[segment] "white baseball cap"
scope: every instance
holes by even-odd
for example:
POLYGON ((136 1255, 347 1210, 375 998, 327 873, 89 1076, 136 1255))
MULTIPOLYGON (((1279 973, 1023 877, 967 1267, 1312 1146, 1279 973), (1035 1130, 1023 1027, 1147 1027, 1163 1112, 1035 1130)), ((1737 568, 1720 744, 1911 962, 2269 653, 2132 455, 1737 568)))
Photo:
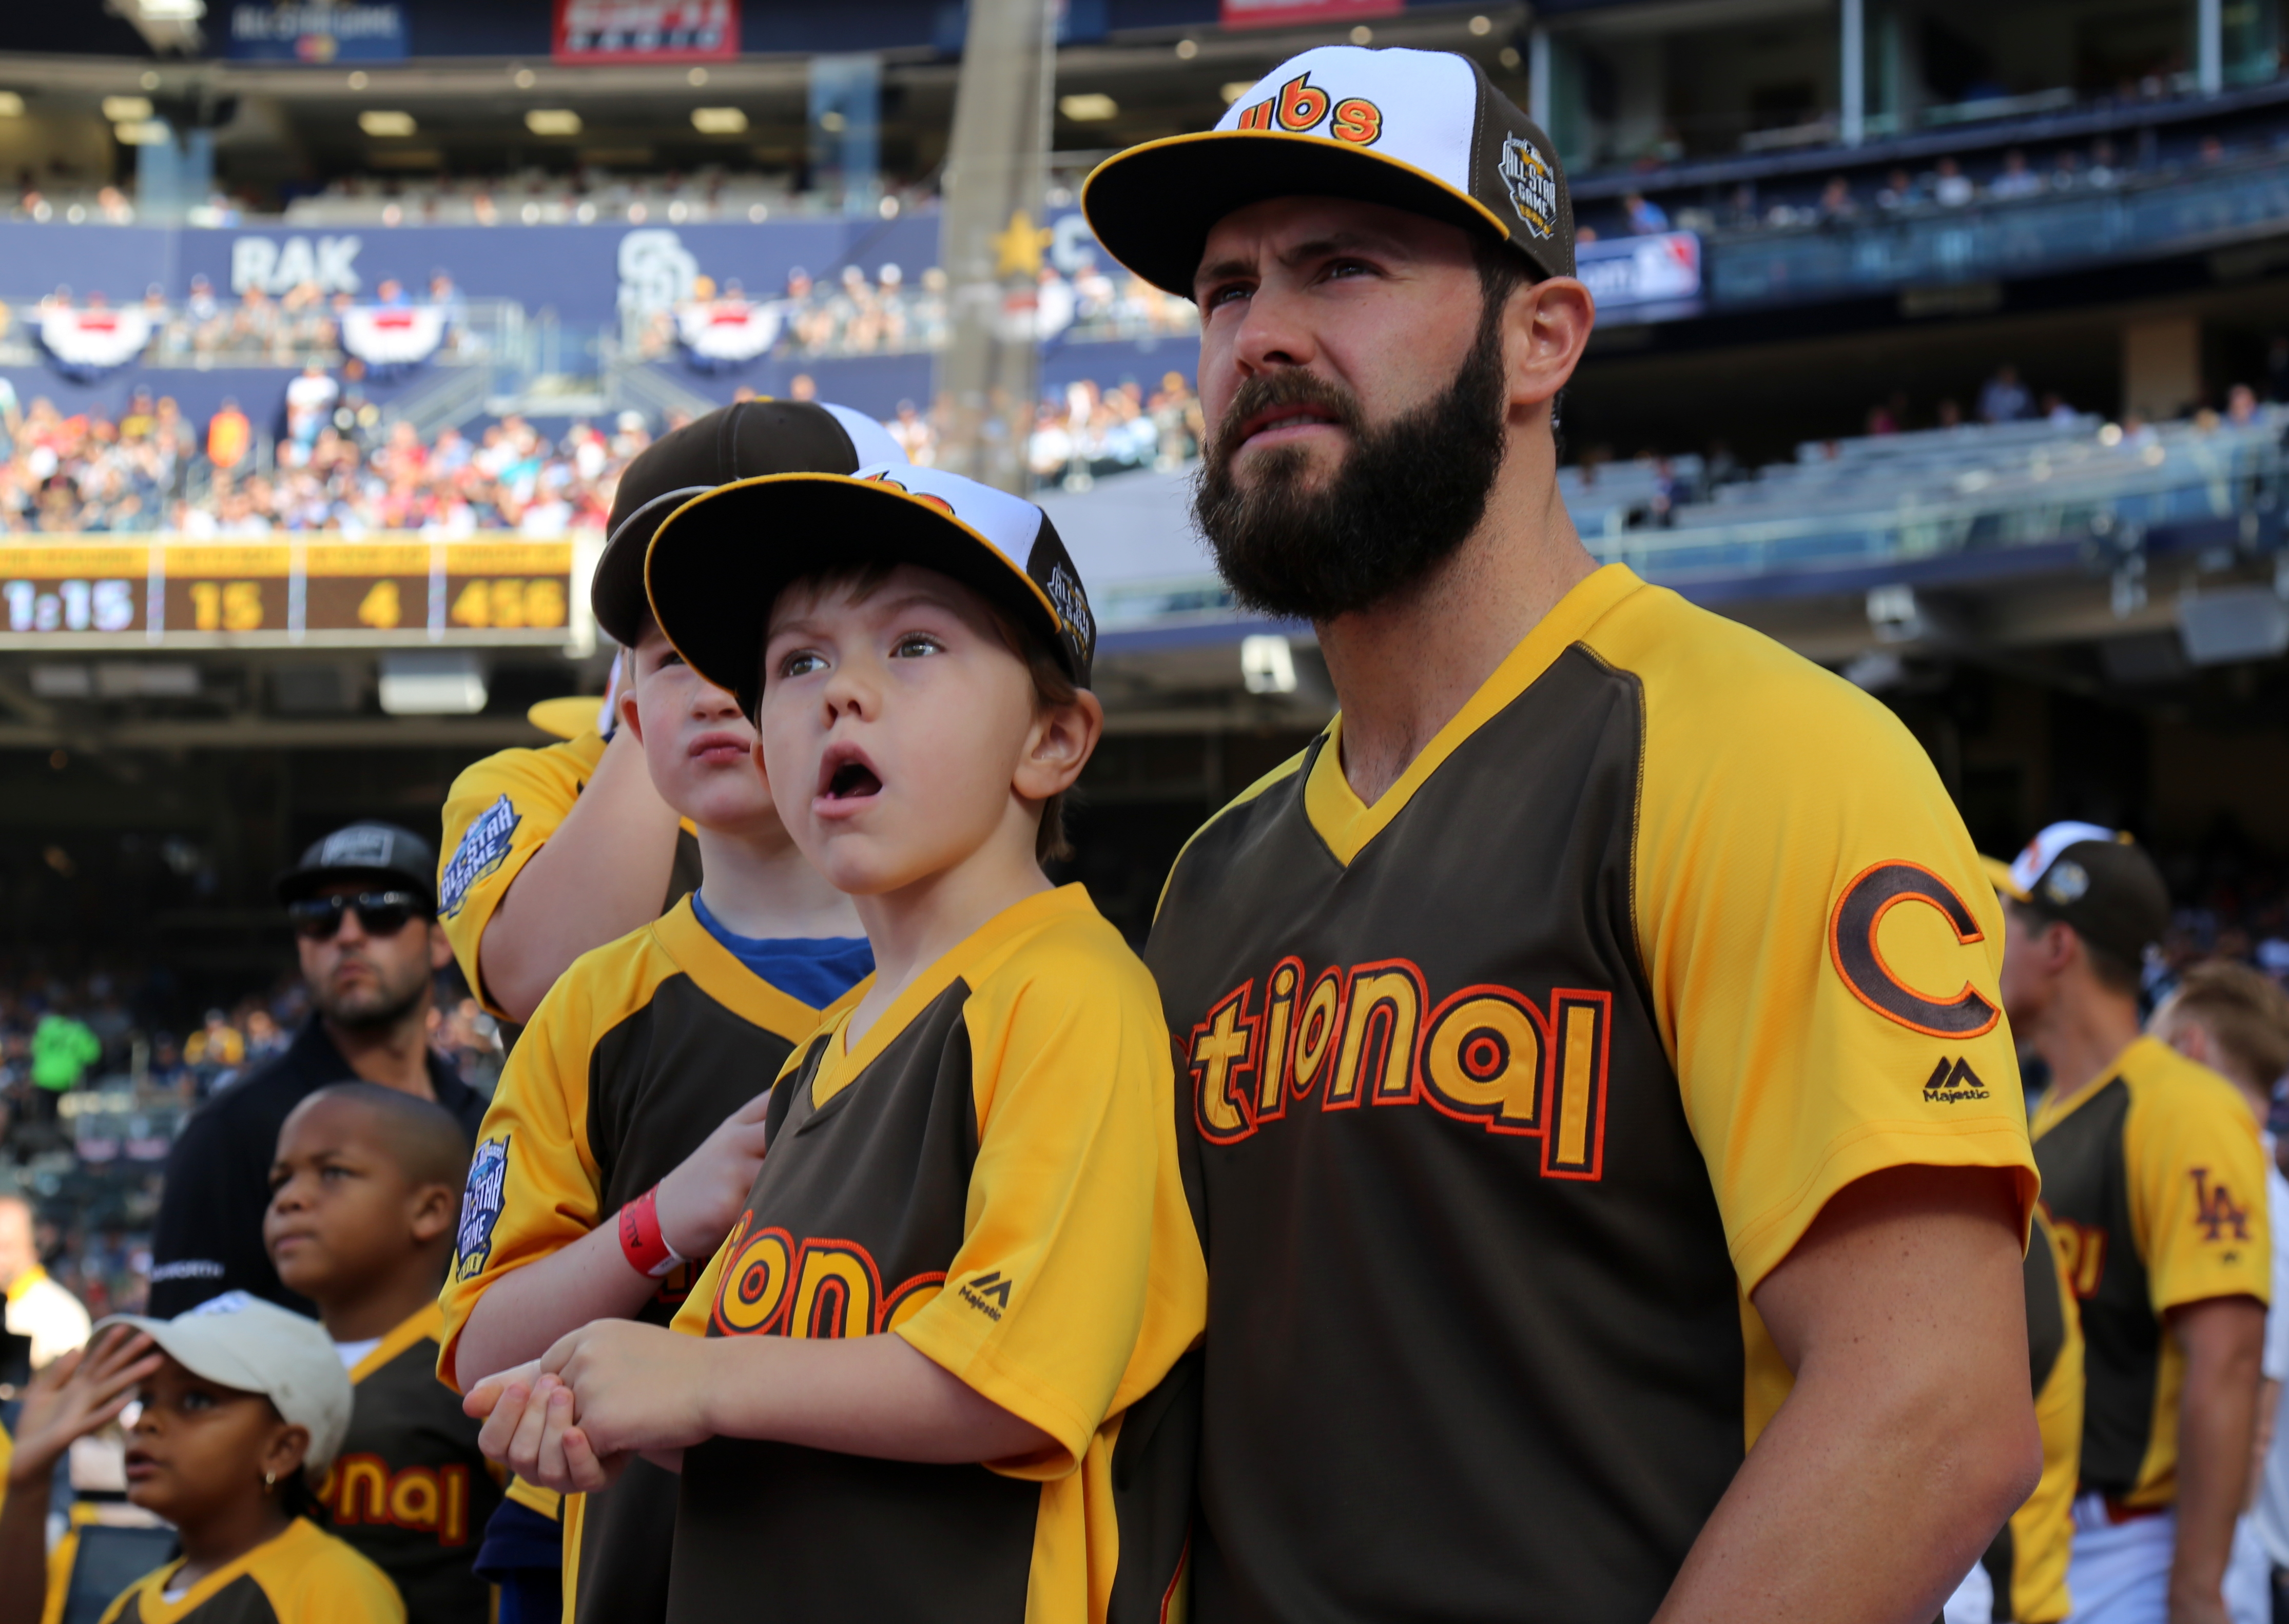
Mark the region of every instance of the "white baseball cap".
POLYGON ((353 1389, 333 1342, 316 1322, 239 1291, 232 1291, 209 1300, 169 1320, 125 1314, 106 1317, 94 1329, 123 1325, 149 1335, 160 1349, 200 1378, 233 1389, 265 1395, 285 1421, 306 1428, 310 1438, 304 1463, 315 1484, 340 1450, 352 1413, 353 1389))
POLYGON ((1493 236, 1518 250, 1542 276, 1574 275, 1574 227, 1567 185, 1553 142, 1467 56, 1444 52, 1326 45, 1291 57, 1234 101, 1212 130, 1142 143, 1099 164, 1084 185, 1081 205, 1092 229, 1112 255, 1151 284, 1188 297, 1210 229, 1236 209, 1276 196, 1323 195, 1379 203, 1493 236))

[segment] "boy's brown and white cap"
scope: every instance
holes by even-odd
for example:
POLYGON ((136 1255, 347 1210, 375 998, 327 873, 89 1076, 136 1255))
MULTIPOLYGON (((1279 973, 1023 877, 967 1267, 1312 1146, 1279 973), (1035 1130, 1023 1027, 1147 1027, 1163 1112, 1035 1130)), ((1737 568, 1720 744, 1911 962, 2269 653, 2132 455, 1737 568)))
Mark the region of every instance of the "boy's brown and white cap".
POLYGON ((1210 230, 1240 207, 1279 196, 1322 195, 1381 203, 1496 237, 1523 255, 1537 278, 1574 274, 1574 228, 1567 186, 1552 142, 1467 56, 1440 52, 1326 45, 1293 56, 1236 100, 1211 131, 1145 142, 1107 159, 1088 178, 1081 202, 1089 224, 1110 254, 1150 283, 1189 298, 1210 230))
POLYGON ((1078 686, 1089 686, 1097 627, 1075 566, 1046 513, 1034 503, 946 471, 904 464, 882 464, 844 475, 796 472, 741 481, 691 498, 661 522, 648 553, 646 577, 652 614, 679 653, 707 681, 735 694, 751 718, 760 704, 767 618, 779 592, 795 580, 829 569, 913 563, 945 574, 976 590, 1044 642, 1078 686), (782 539, 770 547, 733 547, 727 541, 761 531, 782 539))
POLYGON ((149 1335, 160 1349, 195 1375, 226 1388, 265 1395, 286 1422, 305 1428, 311 1438, 304 1462, 315 1485, 339 1452, 351 1417, 353 1389, 335 1345, 317 1323, 238 1290, 210 1299, 170 1320, 132 1315, 109 1315, 93 1329, 123 1325, 149 1335))

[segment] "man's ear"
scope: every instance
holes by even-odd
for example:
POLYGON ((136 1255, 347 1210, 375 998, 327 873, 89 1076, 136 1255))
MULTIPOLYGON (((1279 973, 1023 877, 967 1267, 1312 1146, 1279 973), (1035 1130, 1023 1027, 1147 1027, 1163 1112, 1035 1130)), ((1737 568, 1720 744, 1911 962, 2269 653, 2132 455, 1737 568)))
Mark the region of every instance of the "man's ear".
POLYGON ((1584 284, 1574 277, 1551 277, 1515 289, 1503 313, 1504 357, 1509 401, 1512 408, 1537 406, 1552 399, 1567 384, 1584 354, 1595 321, 1594 299, 1584 284))
POLYGON ((429 959, 433 971, 441 971, 453 961, 453 952, 451 942, 442 924, 432 921, 429 929, 429 959))
POLYGON ((1104 720, 1103 705, 1092 692, 1083 689, 1070 703, 1041 710, 1035 719, 1012 779, 1013 791, 1028 800, 1044 800, 1071 787, 1081 773, 1103 733, 1104 720))
POLYGON ((461 1190, 443 1183, 431 1183, 418 1188, 413 1194, 411 1232, 417 1242, 425 1245, 451 1231, 457 1221, 461 1190))

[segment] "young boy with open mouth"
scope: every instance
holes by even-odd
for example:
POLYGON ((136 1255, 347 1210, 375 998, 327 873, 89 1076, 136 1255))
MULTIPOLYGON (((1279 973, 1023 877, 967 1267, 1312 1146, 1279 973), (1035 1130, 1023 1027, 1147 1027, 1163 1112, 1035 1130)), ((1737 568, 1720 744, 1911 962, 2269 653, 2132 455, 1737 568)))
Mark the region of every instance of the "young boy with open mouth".
POLYGON ((1041 864, 1058 847, 1060 805, 1100 736, 1103 712, 1087 688, 1095 629, 1078 577, 1048 518, 1034 505, 935 469, 743 481, 679 509, 655 538, 647 570, 656 614, 683 655, 757 714, 762 762, 792 834, 818 871, 855 899, 879 967, 788 1063, 770 1098, 770 1147, 731 1230, 669 1335, 632 1325, 593 1325, 470 1394, 490 1452, 534 1480, 582 1489, 607 1482, 633 1453, 682 1458, 670 1620, 698 1624, 769 1598, 777 1618, 1157 1619, 1182 1580, 1198 1397, 1187 1353, 1201 1334, 1206 1279, 1176 1162, 1170 1049, 1151 977, 1078 886, 1052 887, 1041 864), (746 529, 781 538, 723 578, 720 536, 746 529))

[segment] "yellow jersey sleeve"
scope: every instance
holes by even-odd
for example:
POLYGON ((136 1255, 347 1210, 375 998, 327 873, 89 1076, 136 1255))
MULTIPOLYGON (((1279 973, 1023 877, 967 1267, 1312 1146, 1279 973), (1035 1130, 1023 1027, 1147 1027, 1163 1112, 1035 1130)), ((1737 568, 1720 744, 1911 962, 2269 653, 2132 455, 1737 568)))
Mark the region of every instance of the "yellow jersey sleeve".
POLYGON ((1998 997, 2003 918, 1969 837, 1923 749, 1880 703, 1759 634, 1694 608, 1662 588, 1643 587, 1615 605, 1584 640, 1593 653, 1639 680, 1644 716, 1632 912, 1657 1023, 1706 1165, 1743 1291, 1751 1293, 1794 1246, 1830 1198, 1852 1182, 1895 1165, 1994 1167, 2014 1174, 2023 1221, 2038 1189, 2014 1055, 1998 997))
POLYGON ((604 741, 594 730, 567 742, 541 748, 513 748, 479 760, 464 769, 452 784, 443 810, 438 888, 440 917, 467 983, 490 1014, 507 1019, 484 989, 479 967, 479 946, 485 928, 516 875, 567 816, 603 755, 604 741))
POLYGON ((940 1292, 894 1329, 921 1352, 993 1402, 1047 1432, 1056 1446, 1042 1456, 997 1464, 1007 1475, 1051 1479, 1073 1470, 1107 1414, 1131 1401, 1200 1335, 1205 1317, 1206 1274, 1176 1172, 1171 1053, 1153 981, 1108 926, 1093 918, 1087 927, 1045 932, 982 982, 965 1007, 980 1128, 963 1238, 940 1292))
POLYGON ((281 1624, 407 1624, 407 1609, 396 1588, 379 1566, 341 1540, 311 1527, 311 1532, 325 1542, 296 1541, 295 1560, 267 1563, 259 1560, 249 1568, 270 1600, 281 1624))
POLYGON ((2150 1307, 2157 1317, 2176 1307, 2213 1298, 2242 1296, 2269 1302, 2271 1248, 2263 1147, 2249 1109, 2225 1079, 2143 1038, 2119 1065, 2132 1079, 2132 1106, 2122 1136, 2133 1235, 2146 1268, 2150 1307))
POLYGON ((443 1316, 438 1370, 441 1380, 459 1390, 456 1372, 459 1339, 483 1292, 506 1273, 575 1243, 594 1229, 600 1218, 602 1176, 588 1136, 589 1061, 594 1045, 598 991, 617 1009, 610 986, 596 989, 590 960, 615 953, 616 944, 584 957, 552 987, 510 1055, 482 1125, 464 1195, 451 1265, 440 1297, 443 1316))

